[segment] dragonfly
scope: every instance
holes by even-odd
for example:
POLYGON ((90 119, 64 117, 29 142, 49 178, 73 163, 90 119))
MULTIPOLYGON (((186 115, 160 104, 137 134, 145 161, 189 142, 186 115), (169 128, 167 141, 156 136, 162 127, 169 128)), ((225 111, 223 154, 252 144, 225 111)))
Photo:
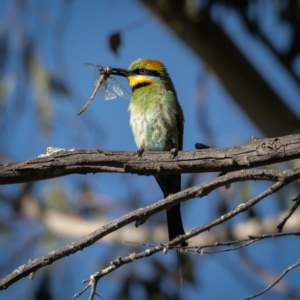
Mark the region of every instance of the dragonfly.
POLYGON ((92 66, 98 69, 100 74, 98 78, 94 83, 95 87, 94 91, 87 103, 83 107, 79 112, 78 115, 84 112, 93 100, 96 94, 103 96, 105 100, 111 100, 116 98, 121 97, 127 100, 131 100, 131 93, 126 90, 115 78, 109 75, 113 72, 113 68, 109 66, 105 67, 99 64, 85 63, 83 64, 85 67, 92 66))

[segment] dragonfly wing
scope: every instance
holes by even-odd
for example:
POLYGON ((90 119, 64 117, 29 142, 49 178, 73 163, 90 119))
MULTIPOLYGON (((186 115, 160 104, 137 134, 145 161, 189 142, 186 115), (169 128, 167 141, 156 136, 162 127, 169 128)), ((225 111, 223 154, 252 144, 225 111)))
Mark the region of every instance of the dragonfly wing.
POLYGON ((85 63, 83 63, 84 67, 92 66, 98 69, 103 69, 103 66, 99 64, 85 63))
POLYGON ((104 95, 104 99, 107 100, 111 100, 116 98, 117 96, 117 94, 110 90, 106 90, 104 95))
POLYGON ((123 93, 122 97, 127 100, 131 100, 132 94, 124 88, 123 87, 122 93, 123 93))
POLYGON ((128 92, 115 78, 111 77, 110 76, 107 80, 109 84, 109 89, 113 90, 119 97, 122 97, 128 100, 132 99, 131 98, 131 93, 128 92))
MULTIPOLYGON (((97 95, 98 95, 106 100, 111 100, 116 98, 117 96, 117 94, 113 91, 109 89, 109 86, 107 80, 104 80, 98 90, 97 95)), ((97 85, 99 79, 95 81, 95 85, 97 85)))
MULTIPOLYGON (((97 94, 102 97, 106 100, 110 100, 114 99, 119 96, 124 98, 130 100, 131 96, 131 92, 130 94, 117 80, 112 77, 107 77, 109 78, 106 78, 98 89, 97 94)), ((85 63, 82 64, 86 67, 91 66, 95 67, 95 71, 94 78, 97 79, 93 82, 96 88, 98 84, 100 79, 99 74, 103 70, 103 66, 99 64, 85 63)))

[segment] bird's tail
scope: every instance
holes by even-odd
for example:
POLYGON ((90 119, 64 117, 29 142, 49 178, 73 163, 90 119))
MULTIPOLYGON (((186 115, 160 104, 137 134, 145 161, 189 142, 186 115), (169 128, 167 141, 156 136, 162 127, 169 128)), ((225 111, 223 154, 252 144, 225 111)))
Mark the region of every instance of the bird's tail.
MULTIPOLYGON (((169 240, 173 240, 180 235, 184 235, 185 233, 182 222, 180 207, 180 204, 179 204, 172 207, 166 211, 167 215, 167 222, 168 226, 169 240)), ((169 195, 181 191, 181 174, 175 174, 173 175, 160 175, 155 177, 160 187, 163 192, 165 199, 169 195)), ((177 251, 177 258, 179 269, 179 274, 181 290, 182 290, 183 281, 182 270, 182 265, 180 253, 181 252, 177 251)), ((188 246, 187 242, 183 242, 180 246, 188 246)))
POLYGON ((180 235, 184 235, 185 233, 182 222, 180 207, 180 204, 179 204, 175 206, 166 211, 167 216, 168 232, 169 236, 169 240, 173 240, 174 239, 180 235))
MULTIPOLYGON (((180 235, 184 235, 185 233, 183 226, 180 209, 180 204, 179 204, 172 207, 166 211, 167 215, 167 222, 168 226, 169 240, 173 240, 180 235)), ((162 191, 163 191, 164 197, 166 197, 171 194, 173 194, 181 190, 181 175, 179 174, 170 175, 160 175, 155 177, 162 191)), ((181 246, 185 246, 188 244, 184 242, 181 246)))

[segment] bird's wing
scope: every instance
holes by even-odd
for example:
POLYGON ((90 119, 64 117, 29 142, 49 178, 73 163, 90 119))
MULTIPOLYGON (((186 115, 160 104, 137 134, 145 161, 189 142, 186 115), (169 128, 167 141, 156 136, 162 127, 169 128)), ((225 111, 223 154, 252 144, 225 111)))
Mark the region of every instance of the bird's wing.
POLYGON ((184 124, 184 119, 181 107, 179 107, 180 112, 177 116, 177 120, 178 136, 178 150, 182 150, 183 148, 183 140, 184 124))

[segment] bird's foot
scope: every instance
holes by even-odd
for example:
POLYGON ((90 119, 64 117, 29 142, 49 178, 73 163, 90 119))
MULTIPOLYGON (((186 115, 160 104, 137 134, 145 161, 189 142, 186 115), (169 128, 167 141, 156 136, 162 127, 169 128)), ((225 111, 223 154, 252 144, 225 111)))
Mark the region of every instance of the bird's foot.
POLYGON ((170 158, 173 159, 178 155, 178 149, 176 148, 172 148, 170 151, 170 158))
POLYGON ((137 153, 139 157, 142 157, 142 155, 145 150, 144 148, 140 148, 136 150, 137 153))

